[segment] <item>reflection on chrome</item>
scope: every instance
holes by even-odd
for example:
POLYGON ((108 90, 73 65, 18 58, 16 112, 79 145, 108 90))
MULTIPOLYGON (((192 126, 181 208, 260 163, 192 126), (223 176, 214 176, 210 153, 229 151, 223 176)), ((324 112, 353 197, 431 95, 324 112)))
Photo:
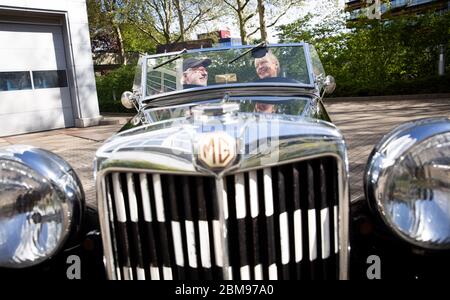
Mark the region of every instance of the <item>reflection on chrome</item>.
POLYGON ((386 137, 377 147, 369 161, 366 182, 366 192, 369 200, 375 205, 386 224, 398 234, 411 243, 427 248, 450 248, 450 120, 442 119, 428 119, 402 126, 386 137))
POLYGON ((67 238, 70 232, 79 226, 84 199, 82 190, 78 179, 69 165, 59 157, 47 151, 27 146, 16 146, 0 149, 0 206, 0 267, 22 268, 34 265, 39 263, 55 254, 67 238))
MULTIPOLYGON (((271 172, 271 168, 286 167, 298 163, 327 157, 335 159, 337 179, 338 204, 333 209, 333 214, 338 217, 333 221, 336 239, 336 255, 339 255, 339 278, 344 279, 348 278, 349 247, 348 232, 349 203, 348 198, 348 164, 345 141, 334 125, 320 120, 297 116, 274 114, 260 114, 239 112, 222 115, 206 116, 202 118, 179 118, 142 126, 122 132, 108 140, 96 153, 97 187, 98 201, 107 272, 110 279, 123 278, 121 273, 123 268, 124 276, 128 276, 128 267, 117 264, 116 255, 117 243, 117 227, 112 228, 109 224, 114 216, 113 202, 119 199, 110 195, 121 195, 118 178, 120 172, 127 176, 149 174, 147 180, 154 180, 153 176, 162 176, 164 181, 167 176, 181 176, 185 178, 205 178, 215 183, 217 199, 222 199, 221 206, 227 207, 225 182, 227 177, 244 172, 271 172), (198 162, 196 143, 208 132, 227 133, 236 141, 238 157, 227 166, 214 170, 198 162), (110 187, 116 187, 116 192, 111 193, 110 187)), ((225 210, 218 210, 224 213, 217 217, 218 227, 227 232, 225 210)), ((230 257, 222 252, 220 256, 223 262, 224 273, 227 269, 226 262, 230 257)), ((229 236, 222 236, 221 243, 227 245, 229 236)), ((267 175, 267 186, 271 186, 272 177, 267 175)), ((134 188, 139 187, 140 182, 136 181, 134 188)), ((231 278, 226 273, 223 278, 231 278)), ((272 193, 270 189, 264 192, 272 193)))

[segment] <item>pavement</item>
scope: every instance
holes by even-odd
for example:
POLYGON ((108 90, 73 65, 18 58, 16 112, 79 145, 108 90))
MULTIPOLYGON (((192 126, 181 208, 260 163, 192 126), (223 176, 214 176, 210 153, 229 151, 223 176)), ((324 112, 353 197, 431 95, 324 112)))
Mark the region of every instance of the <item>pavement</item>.
POLYGON ((84 128, 70 128, 53 130, 35 133, 25 134, 0 138, 0 147, 12 144, 23 144, 35 146, 49 150, 59 155, 67 161, 74 169, 80 178, 84 189, 87 203, 97 207, 96 200, 95 184, 93 177, 93 161, 96 150, 102 145, 103 141, 110 137, 113 133, 117 132, 130 117, 128 116, 119 116, 115 115, 105 118, 104 125, 84 128))
POLYGON ((348 147, 349 166, 350 174, 350 198, 355 199, 364 195, 363 186, 363 182, 364 172, 368 157, 372 149, 380 140, 383 136, 399 125, 405 122, 428 117, 436 117, 441 116, 450 118, 450 93, 445 97, 440 97, 418 100, 416 96, 411 99, 395 100, 339 100, 325 99, 325 106, 334 124, 336 124, 343 134, 348 147))
MULTIPOLYGON (((404 122, 427 117, 439 116, 450 117, 450 95, 442 97, 427 97, 423 100, 418 97, 408 97, 388 99, 325 99, 325 106, 332 120, 342 132, 348 146, 350 177, 350 189, 351 199, 355 199, 363 195, 363 176, 368 157, 372 149, 382 136, 397 126, 404 122)), ((69 128, 0 138, 0 146, 15 144, 25 144, 43 148, 52 151, 67 160, 80 177, 85 191, 87 203, 96 206, 94 181, 93 180, 93 160, 96 149, 109 137, 120 129, 131 117, 128 115, 112 114, 104 116, 103 125, 85 128, 69 128)))

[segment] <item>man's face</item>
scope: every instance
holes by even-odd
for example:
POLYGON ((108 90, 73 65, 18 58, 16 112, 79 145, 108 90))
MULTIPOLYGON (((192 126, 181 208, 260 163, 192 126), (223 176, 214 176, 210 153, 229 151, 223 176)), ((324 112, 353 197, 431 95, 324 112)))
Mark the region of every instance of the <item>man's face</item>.
POLYGON ((208 75, 207 69, 203 66, 198 66, 200 67, 195 67, 187 69, 184 73, 185 80, 184 82, 185 84, 189 84, 205 86, 207 85, 208 75))
POLYGON ((275 62, 269 58, 264 57, 256 60, 255 63, 256 68, 256 72, 259 78, 262 79, 269 77, 276 77, 277 75, 277 66, 275 62))

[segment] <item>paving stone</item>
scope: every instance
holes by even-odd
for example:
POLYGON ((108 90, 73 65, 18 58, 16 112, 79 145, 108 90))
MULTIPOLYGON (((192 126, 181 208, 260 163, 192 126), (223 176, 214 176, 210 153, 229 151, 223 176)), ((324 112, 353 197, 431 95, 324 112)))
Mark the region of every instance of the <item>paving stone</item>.
POLYGON ((0 139, 0 146, 3 144, 25 144, 45 149, 51 151, 65 159, 74 169, 81 180, 85 194, 87 203, 92 206, 97 206, 96 202, 95 185, 93 177, 93 161, 96 150, 101 146, 102 142, 120 129, 124 125, 116 124, 117 125, 99 126, 84 128, 73 128, 61 129, 43 132, 28 134, 7 137, 0 139))
POLYGON ((434 117, 439 116, 446 117, 450 117, 450 99, 428 99, 426 100, 412 100, 390 101, 341 101, 337 102, 329 101, 325 101, 325 106, 329 113, 331 118, 343 134, 348 146, 349 165, 350 175, 350 187, 351 199, 355 199, 364 195, 363 186, 363 180, 365 167, 369 155, 373 148, 381 139, 386 134, 399 125, 405 122, 427 117, 434 117))

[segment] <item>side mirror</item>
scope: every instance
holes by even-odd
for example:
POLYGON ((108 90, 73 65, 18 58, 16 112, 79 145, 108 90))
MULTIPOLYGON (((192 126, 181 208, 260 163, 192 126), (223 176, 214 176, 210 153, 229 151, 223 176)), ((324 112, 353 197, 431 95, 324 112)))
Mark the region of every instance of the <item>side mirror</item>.
POLYGON ((324 82, 324 92, 328 94, 332 94, 336 87, 336 83, 334 77, 330 75, 327 75, 324 82))
POLYGON ((124 91, 121 97, 121 102, 124 107, 128 109, 135 107, 135 101, 133 93, 129 91, 124 91))

